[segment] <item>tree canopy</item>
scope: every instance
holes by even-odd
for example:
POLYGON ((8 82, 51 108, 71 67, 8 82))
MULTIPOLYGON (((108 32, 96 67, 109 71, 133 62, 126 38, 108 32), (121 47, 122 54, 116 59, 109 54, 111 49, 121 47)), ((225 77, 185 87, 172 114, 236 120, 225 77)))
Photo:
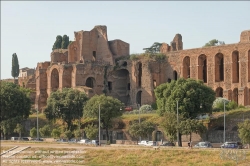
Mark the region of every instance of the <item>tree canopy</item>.
POLYGON ((73 120, 79 119, 79 118, 83 116, 83 108, 88 98, 87 97, 85 93, 81 92, 78 90, 70 88, 63 88, 62 91, 59 90, 55 92, 52 92, 50 96, 47 100, 47 105, 45 109, 44 114, 45 114, 47 119, 50 120, 62 119, 64 121, 63 122, 67 123, 67 130, 69 130, 73 131, 73 120))
POLYGON ((100 117, 101 125, 106 131, 106 136, 108 142, 109 140, 109 136, 108 129, 112 128, 112 119, 118 117, 122 115, 122 109, 120 109, 124 107, 124 104, 119 100, 110 96, 100 95, 95 95, 87 102, 85 107, 84 108, 84 117, 97 118, 98 120, 99 116, 99 104, 100 106, 100 117))
POLYGON ((177 100, 178 102, 178 108, 179 114, 183 114, 185 119, 186 118, 196 118, 198 114, 207 113, 211 113, 212 111, 212 106, 213 102, 215 99, 215 92, 209 87, 205 85, 204 84, 201 80, 195 80, 190 78, 188 79, 181 78, 177 80, 173 80, 169 83, 165 83, 158 86, 155 90, 156 99, 158 112, 161 116, 162 115, 166 112, 171 112, 176 113, 177 107, 177 100))
POLYGON ((160 52, 160 48, 162 44, 163 43, 155 42, 154 42, 152 46, 148 48, 146 48, 142 49, 145 50, 145 53, 159 53, 160 52))
POLYGON ((63 37, 60 35, 59 34, 56 38, 56 42, 55 40, 53 47, 52 46, 52 50, 59 49, 67 49, 69 44, 72 42, 70 41, 69 40, 69 36, 65 35, 63 35, 63 37))
POLYGON ((143 121, 142 123, 135 122, 130 125, 128 130, 130 134, 138 140, 140 136, 141 137, 148 137, 155 129, 155 124, 154 124, 151 122, 147 121, 143 121))
POLYGON ((224 41, 220 41, 216 39, 212 39, 214 40, 211 40, 202 47, 207 47, 221 45, 225 45, 225 42, 224 41))
POLYGON ((248 119, 245 120, 245 121, 238 124, 238 127, 239 137, 244 144, 250 144, 250 120, 248 119))
POLYGON ((1 89, 0 93, 1 103, 1 131, 3 135, 12 133, 17 125, 17 124, 22 122, 22 121, 27 119, 30 113, 31 106, 31 102, 30 98, 27 93, 23 90, 17 85, 13 83, 1 81, 0 83, 1 89))
POLYGON ((16 53, 15 52, 12 56, 12 67, 11 74, 14 79, 19 76, 19 63, 18 58, 16 53))

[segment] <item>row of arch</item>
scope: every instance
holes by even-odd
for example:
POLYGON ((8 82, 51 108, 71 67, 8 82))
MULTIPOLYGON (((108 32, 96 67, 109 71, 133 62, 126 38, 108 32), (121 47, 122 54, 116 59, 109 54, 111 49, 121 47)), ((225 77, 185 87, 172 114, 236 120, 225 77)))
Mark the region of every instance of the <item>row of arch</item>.
MULTIPOLYGON (((237 103, 238 105, 238 88, 234 88, 232 92, 232 96, 228 99, 231 99, 237 103)), ((216 97, 223 97, 223 88, 219 87, 215 90, 216 94, 216 97)))
MULTIPOLYGON (((52 91, 54 91, 58 90, 59 86, 59 73, 57 69, 55 68, 54 68, 51 73, 51 80, 50 84, 51 82, 51 87, 52 91)), ((62 88, 68 88, 72 87, 72 83, 71 72, 73 71, 68 70, 64 70, 63 77, 68 77, 66 78, 62 78, 63 82, 62 80, 62 88)), ((86 80, 85 85, 86 87, 93 88, 95 85, 95 79, 92 77, 88 77, 86 80)))
MULTIPOLYGON (((225 59, 223 54, 221 53, 217 53, 214 60, 215 66, 214 72, 215 78, 215 82, 219 82, 224 81, 224 69, 225 59)), ((206 84, 207 82, 207 58, 205 54, 201 54, 198 58, 198 79, 203 80, 206 84)), ((232 73, 232 82, 235 83, 239 83, 239 67, 239 51, 233 51, 232 54, 232 69, 231 67, 232 73)), ((183 77, 186 78, 190 78, 190 66, 191 66, 190 62, 190 58, 189 56, 185 56, 183 60, 183 77)), ((248 71, 250 70, 250 49, 248 52, 248 71)), ((250 72, 248 72, 248 78, 248 82, 250 82, 250 72)))

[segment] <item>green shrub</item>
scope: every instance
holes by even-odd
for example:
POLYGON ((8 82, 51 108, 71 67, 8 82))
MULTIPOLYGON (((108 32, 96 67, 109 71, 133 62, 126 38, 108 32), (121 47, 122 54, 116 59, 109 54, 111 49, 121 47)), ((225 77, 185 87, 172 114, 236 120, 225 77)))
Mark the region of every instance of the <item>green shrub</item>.
POLYGON ((141 113, 149 112, 153 110, 151 106, 152 105, 142 105, 140 108, 141 113))

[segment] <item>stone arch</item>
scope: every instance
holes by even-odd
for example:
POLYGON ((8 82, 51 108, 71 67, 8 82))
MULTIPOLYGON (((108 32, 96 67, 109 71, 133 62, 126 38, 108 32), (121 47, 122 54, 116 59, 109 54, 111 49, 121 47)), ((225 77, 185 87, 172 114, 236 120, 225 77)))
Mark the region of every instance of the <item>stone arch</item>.
POLYGON ((57 91, 59 87, 59 73, 57 69, 55 68, 54 68, 51 73, 51 91, 57 91))
POLYGON ((113 72, 112 76, 109 77, 109 81, 110 85, 112 85, 114 90, 116 91, 110 91, 114 96, 126 105, 130 104, 131 103, 130 98, 129 91, 130 93, 130 86, 131 88, 130 82, 129 71, 126 69, 121 69, 113 72))
POLYGON ((223 88, 219 87, 217 88, 216 89, 216 97, 223 97, 223 88))
MULTIPOLYGON (((248 52, 248 82, 250 82, 250 49, 248 52)), ((250 96, 249 97, 250 99, 250 96)), ((249 102, 249 104, 250 104, 250 103, 249 102)))
POLYGON ((140 105, 141 107, 142 101, 141 103, 142 91, 141 90, 137 92, 136 97, 136 103, 140 105))
POLYGON ((235 83, 239 83, 239 52, 237 51, 233 51, 232 56, 232 82, 235 83))
POLYGON ((186 78, 184 79, 189 78, 190 78, 190 58, 191 57, 188 56, 184 57, 183 62, 183 78, 186 78))
POLYGON ((234 88, 232 96, 232 100, 236 102, 238 105, 238 88, 234 88))
POLYGON ((89 87, 90 88, 94 88, 95 86, 95 79, 92 77, 88 77, 86 80, 85 86, 89 87))
POLYGON ((138 74, 137 79, 138 77, 137 82, 137 87, 140 88, 142 83, 142 63, 140 62, 137 63, 138 70, 138 74))
POLYGON ((250 105, 250 89, 249 87, 248 94, 248 105, 250 105))
POLYGON ((72 67, 68 68, 63 70, 62 81, 62 88, 68 88, 72 87, 72 67))
POLYGON ((215 82, 219 82, 224 81, 224 55, 221 53, 217 53, 215 56, 215 82))
POLYGON ((204 83, 207 83, 207 58, 205 54, 201 54, 198 58, 198 79, 203 80, 204 83))
POLYGON ((178 79, 178 75, 176 70, 173 71, 173 76, 174 80, 177 80, 178 79))

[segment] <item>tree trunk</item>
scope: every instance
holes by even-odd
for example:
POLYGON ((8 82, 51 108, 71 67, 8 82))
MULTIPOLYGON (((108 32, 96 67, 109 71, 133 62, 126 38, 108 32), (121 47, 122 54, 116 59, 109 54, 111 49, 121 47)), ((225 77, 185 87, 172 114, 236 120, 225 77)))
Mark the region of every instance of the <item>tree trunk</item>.
POLYGON ((181 133, 178 133, 179 140, 178 141, 178 146, 181 147, 182 147, 182 142, 181 135, 182 137, 181 133))
POLYGON ((192 133, 190 131, 190 142, 191 144, 191 139, 192 133))
POLYGON ((104 129, 106 130, 106 138, 108 144, 109 138, 108 128, 104 129))

